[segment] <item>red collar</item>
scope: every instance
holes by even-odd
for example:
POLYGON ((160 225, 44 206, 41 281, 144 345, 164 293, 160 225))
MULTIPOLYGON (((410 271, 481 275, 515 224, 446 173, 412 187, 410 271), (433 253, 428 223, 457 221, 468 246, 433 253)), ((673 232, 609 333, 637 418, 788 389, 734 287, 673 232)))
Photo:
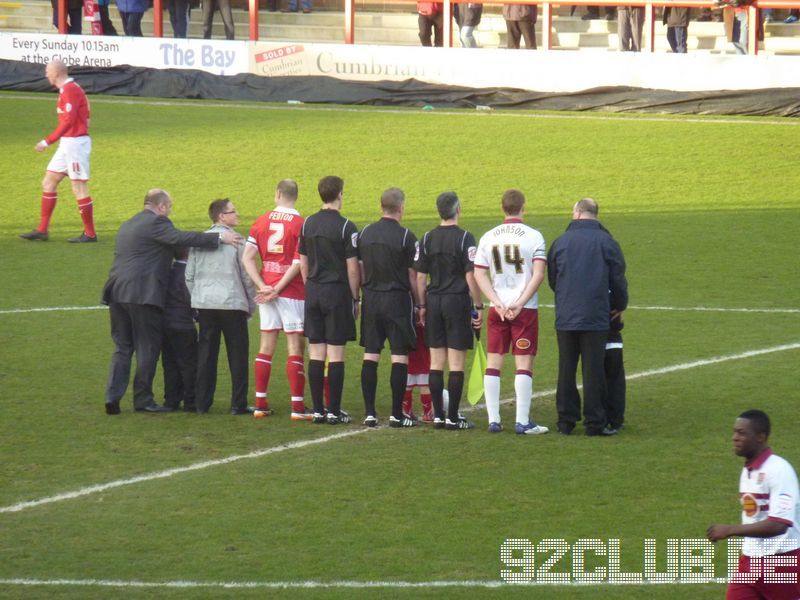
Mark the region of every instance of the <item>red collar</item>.
POLYGON ((523 219, 516 217, 507 217, 503 222, 503 224, 514 223, 523 223, 523 219))
POLYGON ((750 471, 759 469, 773 453, 769 447, 768 447, 759 454, 749 462, 745 463, 745 467, 750 471))

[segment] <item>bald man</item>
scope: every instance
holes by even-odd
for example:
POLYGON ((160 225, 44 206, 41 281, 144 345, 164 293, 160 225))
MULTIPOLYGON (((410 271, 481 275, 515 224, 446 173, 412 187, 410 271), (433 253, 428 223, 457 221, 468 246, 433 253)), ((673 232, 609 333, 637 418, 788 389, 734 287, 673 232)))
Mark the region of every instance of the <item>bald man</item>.
POLYGON ((68 176, 72 185, 72 189, 77 201, 84 228, 82 235, 68 239, 72 243, 90 243, 98 241, 93 220, 93 206, 88 187, 90 168, 91 140, 88 133, 90 112, 89 102, 84 91, 68 74, 67 65, 62 61, 57 59, 50 62, 46 68, 46 76, 51 85, 59 89, 59 96, 57 105, 58 125, 52 133, 36 144, 35 148, 36 152, 43 152, 51 145, 59 141, 58 148, 49 163, 42 184, 41 212, 39 225, 31 232, 20 234, 21 238, 33 241, 47 241, 49 237, 49 224, 57 202, 57 189, 61 181, 68 176))

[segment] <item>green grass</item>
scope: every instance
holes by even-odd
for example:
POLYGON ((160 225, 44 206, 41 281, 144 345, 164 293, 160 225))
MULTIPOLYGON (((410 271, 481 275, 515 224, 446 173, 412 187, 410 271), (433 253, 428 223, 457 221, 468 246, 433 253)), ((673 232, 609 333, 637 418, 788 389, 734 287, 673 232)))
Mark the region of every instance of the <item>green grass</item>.
MULTIPOLYGON (((299 180, 302 214, 317 210, 315 183, 322 175, 337 173, 346 180, 344 213, 361 226, 376 218, 380 191, 398 185, 408 194, 407 223, 418 235, 435 224, 434 199, 438 192, 454 188, 464 200, 464 226, 478 236, 499 221, 499 196, 508 187, 521 187, 528 196, 527 221, 542 231, 549 244, 567 226, 573 201, 588 194, 600 202, 602 219, 626 253, 633 308, 626 313, 626 367, 629 374, 800 341, 800 313, 647 310, 653 306, 780 309, 800 307, 796 237, 800 228, 796 128, 778 120, 584 119, 563 115, 441 113, 283 109, 261 106, 118 104, 92 98, 92 187, 100 238, 97 246, 75 247, 63 241, 81 228, 71 193, 63 186, 49 243, 26 243, 15 236, 37 222, 39 181, 48 159, 32 150, 54 121, 54 101, 2 94, 0 104, 9 118, 0 131, 4 180, 0 226, 0 310, 96 305, 112 259, 114 234, 121 222, 139 210, 146 189, 161 186, 175 195, 175 224, 184 228, 206 228, 205 208, 214 197, 230 196, 243 214, 241 232, 271 204, 275 181, 287 176, 299 180)), ((775 451, 799 465, 796 372, 800 350, 794 349, 634 379, 628 383, 628 426, 618 438, 487 436, 484 411, 476 412, 477 431, 455 434, 382 428, 338 440, 118 488, 0 515, 0 578, 216 582, 501 580, 500 544, 506 539, 621 539, 623 570, 642 572, 644 539, 702 538, 709 523, 738 521, 736 484, 740 466, 729 441, 733 418, 745 408, 762 407, 773 417, 775 451)), ((208 415, 133 415, 129 395, 118 419, 102 415, 103 390, 112 347, 105 310, 0 314, 0 506, 358 428, 317 427, 289 422, 282 367, 275 370, 270 391, 279 414, 263 421, 225 415, 229 383, 222 359, 216 404, 208 415)), ((423 597, 676 598, 721 597, 722 585, 545 588, 283 589, 32 587, 0 584, 0 596, 12 598, 423 597)), ((550 290, 543 290, 535 390, 554 389, 557 357, 550 290)), ((344 407, 360 417, 359 346, 348 346, 344 407)), ((536 420, 555 425, 553 397, 549 394, 533 403, 536 420)), ((387 415, 388 368, 382 364, 379 410, 387 415)), ((725 575, 725 551, 717 547, 716 574, 725 575)), ((512 394, 511 368, 505 365, 503 396, 512 394)), ((251 350, 257 347, 257 319, 251 323, 251 350)), ((502 419, 513 423, 513 407, 505 406, 502 419)), ((280 345, 275 364, 282 365, 286 346, 280 345)))

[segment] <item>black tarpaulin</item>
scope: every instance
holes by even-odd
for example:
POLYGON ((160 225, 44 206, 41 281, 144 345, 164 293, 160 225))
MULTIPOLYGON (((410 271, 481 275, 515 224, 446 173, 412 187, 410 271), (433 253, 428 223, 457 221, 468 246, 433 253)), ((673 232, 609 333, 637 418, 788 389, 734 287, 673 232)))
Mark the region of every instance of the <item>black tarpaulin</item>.
MULTIPOLYGON (((773 116, 800 117, 800 88, 687 92, 626 87, 604 87, 569 93, 549 93, 507 88, 474 88, 433 84, 413 79, 401 81, 356 82, 321 76, 293 77, 267 77, 248 74, 221 76, 200 71, 119 66, 110 68, 75 67, 69 71, 88 93, 127 96, 243 101, 325 103, 347 105, 412 106, 420 107, 428 104, 441 108, 474 108, 478 106, 507 109, 660 113, 682 114, 773 116)), ((39 92, 53 90, 44 76, 43 65, 0 59, 0 89, 39 92)))

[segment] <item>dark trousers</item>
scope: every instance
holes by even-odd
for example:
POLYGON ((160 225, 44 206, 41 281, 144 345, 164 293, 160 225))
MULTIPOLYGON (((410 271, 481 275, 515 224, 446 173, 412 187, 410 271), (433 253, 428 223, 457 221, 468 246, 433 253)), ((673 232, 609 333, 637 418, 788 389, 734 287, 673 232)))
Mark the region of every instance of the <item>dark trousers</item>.
POLYGON ((196 330, 185 330, 165 329, 164 332, 161 359, 164 378, 164 405, 171 408, 176 409, 183 403, 185 410, 195 410, 195 394, 197 374, 197 363, 198 343, 196 330))
MULTIPOLYGON (((68 9, 67 10, 67 34, 82 34, 82 22, 83 8, 68 9)), ((58 4, 53 4, 53 24, 56 29, 58 28, 58 4)))
POLYGON ((118 33, 113 23, 110 18, 108 5, 98 6, 103 30, 103 35, 110 36, 117 36, 118 33))
POLYGON ((210 40, 214 16, 214 13, 218 8, 221 15, 225 29, 226 39, 230 40, 234 40, 234 23, 230 4, 229 0, 204 0, 203 5, 203 37, 210 40))
POLYGON ((673 26, 667 28, 667 39, 673 53, 687 53, 687 35, 688 27, 673 26))
POLYGON ((169 0, 165 3, 169 12, 171 26, 172 26, 174 38, 188 38, 188 28, 190 12, 190 0, 169 0))
POLYGON ((534 23, 529 20, 523 20, 517 21, 507 20, 506 23, 508 36, 507 39, 507 47, 510 49, 520 49, 520 40, 524 37, 526 48, 531 49, 536 49, 536 39, 534 27, 534 23))
POLYGON ((152 387, 161 347, 162 337, 162 310, 155 306, 112 302, 109 307, 112 340, 115 344, 116 348, 112 356, 111 365, 105 395, 105 402, 111 404, 118 404, 126 392, 130 377, 132 355, 136 355, 136 371, 134 377, 134 408, 141 409, 155 402, 152 387))
POLYGON ((434 15, 418 15, 419 36, 422 46, 432 47, 431 39, 433 30, 433 45, 437 47, 443 47, 443 13, 438 13, 434 15))
POLYGON ((143 35, 141 27, 141 23, 144 13, 140 12, 124 12, 120 11, 120 15, 122 20, 124 33, 127 36, 138 37, 142 37, 143 35))
POLYGON ((199 309, 199 315, 200 335, 199 333, 196 396, 195 402, 198 412, 207 412, 213 402, 217 378, 217 367, 221 335, 224 336, 232 384, 231 407, 243 409, 247 407, 249 366, 249 341, 247 323, 247 313, 243 311, 231 310, 199 309))
POLYGON ((605 353, 605 346, 608 336, 608 331, 565 331, 557 330, 557 336, 559 355, 559 364, 556 400, 559 428, 571 430, 581 417, 581 398, 577 390, 576 379, 578 360, 581 360, 584 396, 583 409, 584 424, 587 432, 596 433, 603 429, 607 423, 604 405, 606 389, 604 365, 605 353))
POLYGON ((606 395, 604 405, 609 426, 616 429, 623 425, 626 401, 626 383, 622 348, 614 348, 605 350, 604 366, 606 383, 606 395))

